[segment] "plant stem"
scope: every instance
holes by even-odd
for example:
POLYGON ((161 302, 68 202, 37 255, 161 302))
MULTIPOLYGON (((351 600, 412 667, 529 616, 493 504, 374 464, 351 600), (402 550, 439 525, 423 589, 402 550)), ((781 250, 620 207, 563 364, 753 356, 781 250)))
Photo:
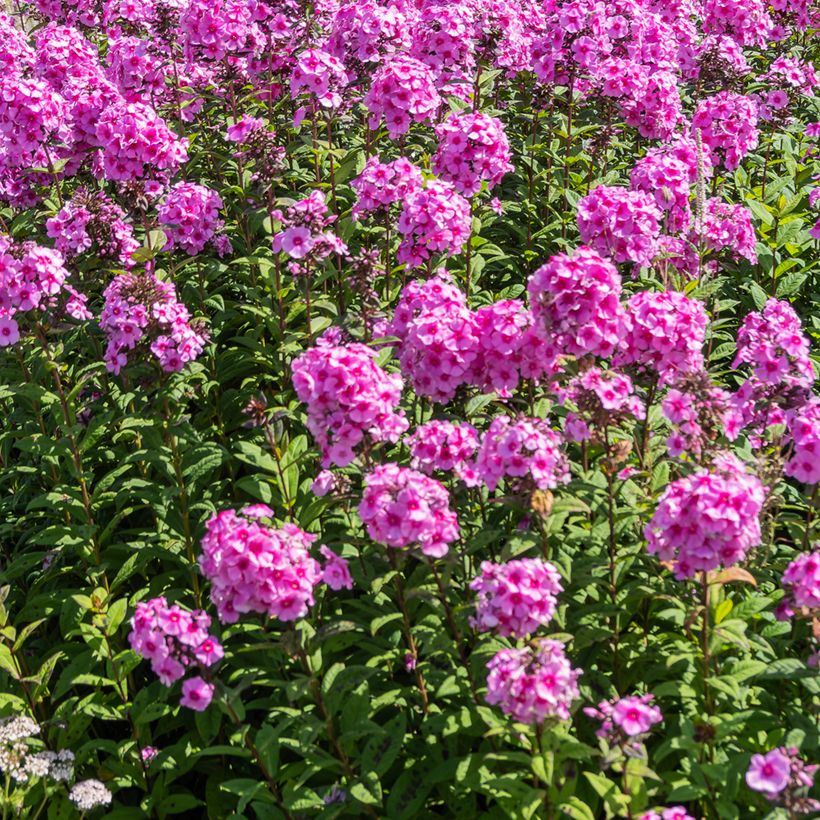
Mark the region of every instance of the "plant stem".
POLYGON ((703 571, 701 594, 702 618, 701 643, 703 664, 704 705, 709 718, 713 713, 713 706, 709 683, 711 661, 710 650, 710 622, 709 618, 710 600, 710 589, 708 573, 703 571))
POLYGON ((421 699, 424 714, 428 714, 429 700, 425 679, 417 665, 418 657, 418 650, 412 634, 411 623, 405 597, 402 576, 392 549, 387 547, 388 556, 391 566, 395 570, 394 583, 396 589, 398 606, 402 615, 403 629, 410 654, 415 664, 414 668, 417 684, 421 699))

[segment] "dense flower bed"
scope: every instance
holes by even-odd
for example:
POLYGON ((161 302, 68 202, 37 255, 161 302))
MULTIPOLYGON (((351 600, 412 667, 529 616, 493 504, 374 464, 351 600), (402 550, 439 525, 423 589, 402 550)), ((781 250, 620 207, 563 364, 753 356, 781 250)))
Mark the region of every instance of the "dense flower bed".
POLYGON ((815 775, 820 759, 820 401, 816 389, 820 332, 820 8, 811 0, 612 0, 173 0, 15 0, 0 17, 0 625, 0 766, 2 817, 449 817, 679 820, 808 816, 820 813, 815 775))

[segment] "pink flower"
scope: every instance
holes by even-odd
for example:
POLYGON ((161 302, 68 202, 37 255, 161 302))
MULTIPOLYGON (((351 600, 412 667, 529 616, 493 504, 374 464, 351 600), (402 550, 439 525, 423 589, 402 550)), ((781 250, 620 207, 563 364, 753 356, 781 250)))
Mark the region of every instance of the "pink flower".
POLYGON ((573 255, 557 254, 532 274, 528 283, 528 291, 537 333, 556 346, 559 352, 580 357, 588 355, 610 356, 625 332, 625 314, 620 302, 621 279, 614 266, 593 249, 583 246, 576 249, 573 255))
POLYGON ((185 680, 182 686, 182 696, 180 702, 181 705, 196 711, 204 711, 209 705, 213 697, 215 687, 198 676, 185 680))
POLYGON ((258 612, 287 622, 304 617, 314 602, 313 588, 320 582, 322 574, 318 563, 309 555, 309 548, 316 537, 291 524, 275 529, 264 526, 254 517, 245 517, 233 510, 225 510, 209 518, 202 542, 202 553, 199 560, 203 573, 211 583, 211 598, 223 623, 236 623, 241 613, 258 612))
POLYGON ((390 463, 376 466, 365 478, 365 487, 359 509, 360 516, 367 529, 370 538, 389 547, 406 549, 418 546, 423 554, 432 557, 442 557, 447 553, 449 544, 458 539, 460 533, 456 515, 449 507, 449 494, 442 484, 416 471, 390 463))
POLYGON ((703 469, 671 483, 666 489, 651 520, 644 530, 649 553, 658 555, 662 561, 676 561, 675 576, 679 579, 692 578, 696 573, 734 564, 743 559, 749 550, 760 543, 761 533, 759 517, 766 495, 763 485, 757 477, 747 473, 742 463, 734 456, 724 455, 716 460, 711 470, 703 469))
POLYGON ((19 330, 17 322, 9 316, 0 316, 0 347, 4 347, 15 344, 20 338, 19 330))
POLYGON ((613 705, 612 716, 613 723, 624 731, 627 736, 632 736, 647 733, 654 724, 662 721, 662 715, 659 708, 651 704, 652 695, 642 697, 630 696, 621 698, 613 705))
POLYGON ((323 468, 335 464, 343 468, 355 459, 355 450, 364 440, 396 442, 409 425, 402 411, 396 409, 401 399, 403 382, 399 374, 388 374, 375 363, 376 351, 361 344, 310 348, 292 363, 293 385, 299 399, 307 405, 309 429, 321 448, 323 468))
POLYGON ((320 554, 326 559, 322 572, 322 582, 335 591, 345 588, 348 589, 353 589, 353 581, 349 569, 347 560, 337 555, 327 547, 323 545, 320 548, 320 554))
POLYGON ((501 122, 497 119, 480 112, 451 114, 445 122, 435 129, 439 140, 439 146, 432 158, 432 169, 440 178, 453 184, 458 192, 471 198, 480 191, 485 180, 489 190, 499 184, 504 175, 512 169, 509 143, 501 122))
POLYGON ((314 242, 312 234, 308 229, 300 227, 291 227, 284 231, 281 236, 281 247, 291 258, 298 259, 304 258, 312 249, 314 242))
POLYGON ((520 638, 533 633, 552 619, 557 607, 557 596, 563 589, 558 571, 551 563, 536 559, 515 559, 503 564, 495 564, 485 560, 481 565, 481 574, 470 583, 470 588, 477 592, 476 615, 470 619, 471 625, 478 631, 492 631, 499 635, 520 638))
POLYGON ((657 238, 660 232, 661 213, 652 197, 644 192, 618 187, 599 186, 579 201, 577 208, 577 221, 582 241, 603 255, 611 257, 615 263, 633 262, 641 266, 649 266, 657 252, 657 238))
POLYGON ((487 664, 489 670, 486 699, 488 703, 500 706, 503 712, 519 722, 532 725, 540 724, 550 717, 568 721, 572 703, 579 695, 577 680, 582 673, 577 669, 573 669, 565 653, 564 645, 556 640, 541 639, 524 648, 501 649, 487 664))
POLYGON ((780 749, 773 749, 764 755, 758 754, 752 756, 750 764, 745 776, 747 785, 753 790, 765 793, 770 798, 782 792, 789 785, 790 775, 790 760, 780 749))

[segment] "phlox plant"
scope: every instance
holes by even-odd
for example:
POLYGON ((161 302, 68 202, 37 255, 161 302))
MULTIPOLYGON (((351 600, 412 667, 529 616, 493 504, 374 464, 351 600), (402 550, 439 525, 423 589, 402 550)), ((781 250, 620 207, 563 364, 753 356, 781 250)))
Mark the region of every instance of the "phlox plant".
POLYGON ((820 814, 820 110, 820 8, 810 0, 610 0, 174 0, 7 0, 0 29, 0 817, 29 818, 449 818, 706 820, 810 817, 820 814))

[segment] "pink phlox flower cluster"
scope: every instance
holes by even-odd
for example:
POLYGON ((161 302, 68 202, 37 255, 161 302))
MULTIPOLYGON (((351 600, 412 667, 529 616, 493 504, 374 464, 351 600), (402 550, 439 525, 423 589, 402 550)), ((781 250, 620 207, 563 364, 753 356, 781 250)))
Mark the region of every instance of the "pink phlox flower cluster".
POLYGON ((424 555, 436 558, 446 555, 449 545, 459 538, 460 532, 456 514, 450 509, 448 492, 440 482, 412 469, 401 467, 394 463, 387 463, 376 467, 365 477, 365 487, 359 507, 359 514, 372 540, 393 548, 419 548, 424 555))
POLYGON ((346 244, 335 234, 327 228, 336 221, 336 215, 330 214, 323 191, 313 190, 309 196, 290 205, 284 214, 278 210, 272 211, 272 218, 282 223, 283 229, 275 234, 272 241, 272 248, 275 253, 284 252, 291 258, 288 267, 292 274, 299 275, 307 273, 311 263, 318 263, 333 254, 346 255, 348 251, 346 244))
POLYGON ((113 26, 118 23, 128 23, 136 30, 148 32, 156 31, 155 25, 157 18, 157 0, 103 0, 103 21, 106 25, 113 26))
POLYGON ((139 103, 127 103, 123 102, 113 103, 102 111, 95 129, 96 138, 102 149, 102 175, 108 180, 129 181, 160 173, 173 174, 187 159, 187 140, 178 138, 150 106, 139 103))
POLYGON ((126 213, 103 191, 90 191, 84 188, 76 189, 71 199, 65 203, 58 213, 46 221, 47 235, 55 241, 55 248, 67 258, 92 250, 101 257, 117 261, 125 267, 130 269, 135 263, 130 255, 141 245, 134 235, 133 228, 126 220, 126 213))
POLYGON ((734 440, 740 432, 741 419, 732 406, 730 395, 724 390, 712 384, 708 374, 703 373, 692 379, 692 383, 671 388, 663 399, 662 406, 663 415, 674 426, 674 431, 667 439, 666 444, 669 455, 676 458, 687 452, 699 460, 706 449, 714 445, 721 432, 730 440, 734 440))
POLYGON ((80 83, 98 78, 103 74, 97 46, 92 43, 77 29, 52 22, 35 33, 35 73, 50 84, 55 90, 61 92, 70 78, 80 83))
POLYGON ((411 435, 407 436, 404 440, 411 453, 411 467, 431 476, 435 471, 452 472, 459 476, 471 462, 479 445, 478 433, 473 426, 465 423, 457 424, 444 420, 434 420, 424 424, 417 426, 411 435))
POLYGON ((404 13, 394 5, 385 6, 370 0, 362 0, 341 6, 335 16, 326 47, 330 52, 343 61, 348 70, 357 69, 365 70, 365 65, 378 63, 398 51, 407 51, 411 46, 411 31, 404 13))
POLYGON ((758 109, 754 99, 729 91, 721 91, 705 99, 699 104, 692 121, 692 128, 700 130, 703 142, 714 152, 712 162, 714 166, 722 155, 725 167, 729 170, 736 169, 743 157, 758 145, 758 109))
POLYGON ((433 1, 424 3, 415 22, 411 54, 432 70, 439 87, 466 100, 467 96, 463 81, 472 75, 475 64, 474 12, 468 3, 453 4, 433 1))
POLYGON ((441 267, 429 280, 411 280, 402 290, 391 321, 390 334, 404 340, 410 323, 422 313, 435 308, 456 309, 467 309, 466 296, 453 281, 451 274, 441 267))
POLYGON ((784 469, 785 474, 805 484, 812 485, 820 483, 820 398, 813 397, 811 400, 786 413, 786 420, 791 449, 791 454, 784 469))
POLYGON ((320 545, 320 554, 325 560, 322 569, 322 583, 325 583, 331 590, 338 591, 342 589, 353 589, 353 582, 347 560, 335 553, 326 546, 320 545))
POLYGON ((533 315, 520 300, 510 299, 496 302, 479 308, 475 313, 475 329, 478 345, 471 381, 484 392, 496 392, 502 397, 510 397, 522 378, 538 380, 554 374, 557 370, 557 350, 535 331, 533 315))
POLYGON ((165 78, 163 62, 148 41, 134 36, 122 36, 110 39, 106 55, 107 67, 106 76, 120 91, 128 102, 142 102, 147 104, 153 99, 163 99, 165 92, 165 78))
MULTIPOLYGON (((35 310, 45 311, 54 307, 58 296, 63 293, 76 294, 66 284, 69 274, 65 267, 63 258, 58 251, 28 242, 17 245, 0 235, 0 348, 16 344, 20 337, 19 323, 15 317, 20 318, 20 314, 35 310)), ((84 297, 76 296, 84 307, 84 297)), ((75 318, 87 318, 83 313, 75 318)))
POLYGON ((523 638, 534 633, 539 627, 546 626, 554 616, 557 608, 557 596, 563 589, 559 572, 553 564, 539 559, 512 559, 505 563, 482 562, 480 575, 471 581, 470 588, 477 593, 475 617, 470 617, 470 624, 479 632, 491 632, 504 637, 523 638))
MULTIPOLYGON (((725 249, 729 249, 735 258, 744 258, 753 264, 757 262, 756 243, 756 234, 749 209, 742 205, 725 203, 716 198, 708 198, 703 215, 702 238, 708 248, 718 252, 725 249)), ((697 245, 698 234, 696 229, 693 233, 693 240, 697 245)))
POLYGON ((218 214, 223 205, 222 199, 217 192, 205 186, 188 182, 181 182, 173 186, 158 209, 157 218, 166 235, 168 241, 165 247, 168 251, 178 248, 192 256, 202 252, 208 242, 216 240, 216 234, 222 230, 224 223, 218 214))
POLYGON ((642 191, 654 197, 655 205, 665 213, 665 227, 671 234, 687 229, 691 221, 691 209, 689 203, 691 188, 695 176, 696 168, 664 148, 653 148, 635 164, 630 174, 630 179, 633 189, 642 191))
POLYGON ((807 797, 806 793, 813 785, 815 773, 820 766, 816 764, 808 764, 799 755, 799 750, 795 747, 778 747, 764 754, 756 754, 752 756, 745 778, 747 786, 754 791, 760 792, 772 803, 783 806, 791 816, 814 813, 820 810, 820 801, 807 797))
POLYGON ((403 384, 400 375, 387 373, 375 362, 376 352, 360 343, 344 346, 315 347, 306 351, 292 363, 293 384, 299 399, 307 405, 308 427, 320 447, 323 467, 332 465, 347 466, 355 459, 355 450, 366 438, 372 442, 396 442, 409 426, 403 411, 396 409, 400 403, 403 384))
POLYGON ((179 17, 179 31, 186 59, 192 62, 199 60, 217 61, 251 53, 265 44, 264 36, 254 19, 251 4, 242 0, 188 0, 179 17))
POLYGON ((552 489, 569 481, 569 468, 567 458, 561 449, 562 439, 544 419, 522 418, 514 421, 507 415, 495 417, 482 438, 475 464, 475 475, 466 480, 469 486, 483 483, 493 492, 504 477, 518 481, 529 478, 538 489, 552 489))
POLYGON ((767 4, 762 0, 705 0, 703 6, 703 29, 708 34, 727 34, 741 46, 765 46, 773 34, 774 22, 768 13, 767 4))
POLYGON ((578 202, 576 219, 582 241, 603 255, 611 257, 616 263, 632 262, 641 266, 649 266, 657 252, 657 238, 660 232, 661 212, 655 203, 654 198, 643 191, 618 187, 598 186, 578 202))
POLYGON ((310 556, 309 550, 316 537, 289 523, 276 530, 262 524, 259 519, 272 517, 272 511, 264 505, 254 505, 238 511, 231 509, 221 511, 209 519, 201 544, 202 550, 199 561, 203 573, 211 584, 211 599, 222 623, 235 623, 242 614, 255 612, 284 621, 295 621, 305 616, 314 602, 314 589, 322 580, 322 570, 318 562, 310 556))
POLYGON ((500 706, 503 712, 518 722, 530 725, 541 725, 548 719, 569 720, 571 704, 580 696, 577 682, 582 670, 574 669, 566 656, 564 645, 556 640, 542 639, 533 645, 522 648, 509 648, 500 650, 488 663, 487 693, 486 698, 488 703, 500 706))
POLYGON ((784 620, 793 617, 797 612, 810 617, 817 615, 820 611, 820 548, 816 548, 813 552, 802 553, 788 565, 781 579, 781 584, 785 591, 785 596, 778 605, 775 612, 777 619, 784 620))
POLYGON ((509 143, 502 124, 498 119, 479 112, 469 113, 454 113, 435 129, 440 144, 431 160, 432 170, 442 179, 451 183, 463 195, 471 197, 477 194, 486 180, 488 191, 498 185, 505 174, 513 169, 509 143))
POLYGON ((200 355, 207 341, 207 334, 198 323, 192 323, 187 307, 178 300, 173 283, 160 281, 151 273, 139 275, 126 274, 115 277, 103 294, 105 302, 99 320, 100 326, 107 336, 108 342, 105 357, 106 368, 116 375, 128 361, 128 353, 135 350, 145 340, 164 372, 177 372, 200 355))
POLYGON ((29 166, 40 156, 39 150, 49 143, 61 143, 66 141, 69 135, 67 119, 68 113, 65 100, 47 81, 33 77, 25 79, 13 73, 0 75, 0 157, 13 168, 29 166))
POLYGON ((408 326, 399 348, 399 360, 402 372, 417 393, 443 405, 453 399, 459 387, 470 382, 478 354, 478 340, 474 315, 465 307, 446 303, 424 311, 415 317, 408 326))
POLYGON ((350 184, 358 196, 350 214, 356 221, 363 215, 386 211, 392 204, 405 201, 411 192, 423 186, 423 177, 421 171, 407 159, 403 157, 388 163, 382 163, 378 156, 368 158, 362 173, 350 184))
POLYGON ((532 274, 528 282, 528 294, 537 332, 555 345, 561 353, 582 357, 590 354, 605 357, 611 355, 625 332, 625 312, 620 302, 621 280, 615 266, 592 248, 581 246, 571 255, 557 254, 532 274))
POLYGON ((29 43, 25 34, 8 15, 0 13, 0 68, 5 76, 25 74, 33 69, 35 63, 36 55, 29 43))
POLYGON ((766 302, 762 311, 749 313, 744 319, 737 336, 737 353, 732 366, 736 368, 743 364, 752 365, 756 379, 767 384, 794 383, 800 385, 811 385, 814 380, 814 372, 809 353, 809 342, 802 330, 800 319, 789 303, 772 298, 766 302))
POLYGON ((397 253, 397 261, 413 268, 425 265, 432 255, 440 253, 453 256, 461 252, 470 235, 472 220, 469 202, 449 183, 434 179, 428 179, 424 186, 410 189, 407 193, 398 222, 398 231, 403 237, 397 253))
MULTIPOLYGON (((150 661, 152 670, 167 688, 185 676, 186 672, 192 669, 212 667, 225 655, 219 640, 209 633, 211 618, 202 609, 191 612, 181 609, 177 604, 169 605, 164 597, 158 597, 138 604, 131 620, 130 646, 138 655, 150 661)), ((199 710, 206 708, 211 698, 200 698, 197 706, 191 706, 184 686, 182 705, 199 710)), ((195 682, 202 679, 198 677, 188 679, 195 682)))
POLYGON ((645 418, 645 407, 643 401, 635 393, 633 382, 627 374, 615 371, 605 371, 598 367, 590 367, 575 376, 563 387, 557 386, 555 392, 561 404, 571 401, 579 411, 567 414, 565 425, 565 435, 570 439, 576 441, 589 440, 597 428, 605 428, 620 421, 629 416, 639 420, 645 418))
POLYGON ((295 99, 304 92, 315 96, 320 106, 324 108, 337 109, 342 105, 344 89, 350 80, 342 62, 330 53, 321 49, 310 48, 298 55, 290 80, 292 98, 295 99))
POLYGON ((639 820, 697 820, 689 814, 683 806, 674 806, 663 809, 659 813, 655 811, 649 811, 640 816, 639 820))
POLYGON ((708 320, 703 304, 677 291, 652 292, 642 291, 632 295, 627 304, 627 331, 613 360, 613 366, 637 365, 640 370, 649 370, 658 375, 662 384, 671 382, 680 375, 702 370, 704 365, 703 348, 708 320))
POLYGON ((628 756, 638 756, 642 753, 641 739, 650 732, 655 725, 663 720, 661 710, 653 703, 654 694, 631 695, 600 702, 597 707, 585 707, 582 712, 601 723, 595 734, 610 747, 622 749, 628 756))
POLYGON ((418 123, 433 120, 442 102, 432 72, 425 64, 414 58, 398 54, 378 69, 363 103, 370 114, 369 125, 374 131, 383 117, 389 134, 392 140, 407 132, 414 121, 418 123))
POLYGON ((69 25, 81 25, 91 29, 98 26, 100 22, 100 3, 93 0, 80 0, 76 2, 64 2, 64 0, 36 0, 33 4, 37 10, 48 20, 69 25))
POLYGON ((720 71, 728 78, 739 80, 746 75, 751 72, 743 47, 734 39, 726 34, 716 35, 712 34, 702 38, 692 52, 692 64, 686 74, 687 79, 695 80, 702 74, 703 68, 708 66, 714 72, 720 71))
POLYGON ((675 562, 674 576, 679 579, 692 578, 698 572, 708 572, 721 566, 728 567, 744 559, 748 551, 760 543, 761 535, 759 517, 766 495, 765 489, 758 478, 747 473, 743 464, 735 456, 725 455, 718 458, 711 469, 705 468, 670 483, 662 496, 651 520, 644 530, 649 553, 658 555, 661 560, 675 562))
POLYGON ((625 97, 619 101, 619 108, 627 125, 636 128, 641 136, 648 139, 670 139, 684 119, 682 111, 681 94, 675 73, 667 70, 656 70, 648 69, 642 83, 641 88, 632 95, 625 97))

